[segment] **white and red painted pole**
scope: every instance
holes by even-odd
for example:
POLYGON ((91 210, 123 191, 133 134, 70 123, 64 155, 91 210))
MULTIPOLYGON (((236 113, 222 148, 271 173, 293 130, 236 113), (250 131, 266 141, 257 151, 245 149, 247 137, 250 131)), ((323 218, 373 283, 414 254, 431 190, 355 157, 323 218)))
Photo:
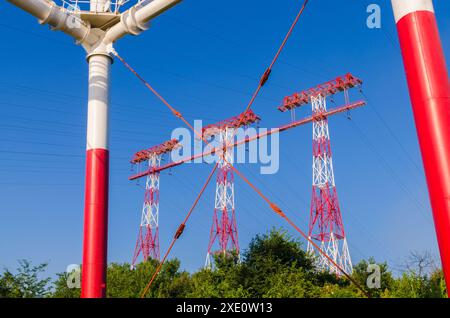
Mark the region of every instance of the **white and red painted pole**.
POLYGON ((445 59, 438 31, 432 0, 392 0, 392 4, 397 27, 416 125, 430 197, 438 243, 448 292, 450 296, 450 86, 445 59))
POLYGON ((108 205, 109 161, 108 136, 108 120, 110 71, 112 60, 110 56, 106 53, 95 53, 88 56, 89 68, 89 91, 87 137, 86 177, 85 194, 85 203, 83 253, 82 275, 81 298, 96 298, 105 297, 106 287, 107 251, 108 205))
MULTIPOLYGON (((112 58, 108 53, 104 45, 101 45, 87 56, 89 66, 88 109, 87 129, 85 193, 83 248, 81 298, 101 298, 106 296, 107 243, 108 233, 109 165, 109 110, 110 96, 109 89, 112 58)), ((106 0, 91 0, 90 5, 91 12, 106 12, 109 8, 106 0)))
POLYGON ((48 0, 7 0, 13 4, 38 18, 40 23, 50 25, 52 30, 64 32, 74 38, 88 52, 89 72, 89 93, 88 114, 85 204, 82 279, 82 285, 81 296, 88 298, 105 297, 106 289, 107 246, 108 200, 109 162, 108 133, 109 84, 112 59, 108 53, 112 48, 112 44, 128 34, 137 35, 148 28, 148 22, 182 1, 180 0, 154 0, 145 4, 136 0, 136 4, 124 12, 119 14, 119 10, 126 1, 93 0, 78 2, 89 7, 89 14, 82 14, 74 18, 81 23, 73 26, 74 13, 48 0), (97 28, 91 24, 93 18, 116 18, 115 14, 121 17, 107 30, 97 28))

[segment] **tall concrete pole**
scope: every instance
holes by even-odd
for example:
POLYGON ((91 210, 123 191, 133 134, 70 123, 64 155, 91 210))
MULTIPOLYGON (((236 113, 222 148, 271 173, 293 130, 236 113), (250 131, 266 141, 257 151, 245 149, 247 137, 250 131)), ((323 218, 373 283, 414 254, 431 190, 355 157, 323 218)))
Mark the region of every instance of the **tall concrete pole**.
MULTIPOLYGON (((89 66, 88 97, 87 140, 84 219, 81 294, 81 298, 100 298, 106 296, 107 245, 108 231, 109 166, 109 115, 110 93, 110 76, 112 59, 108 53, 105 45, 100 45, 87 55, 87 59, 89 66)), ((105 0, 91 0, 89 9, 93 12, 105 12, 109 10, 105 0)))
POLYGON ((85 199, 82 275, 81 298, 94 298, 105 297, 106 287, 108 208, 109 157, 108 137, 109 97, 110 70, 112 60, 108 53, 99 51, 88 55, 89 72, 88 116, 87 131, 87 141, 85 199))
POLYGON ((445 59, 436 21, 432 0, 392 0, 392 4, 398 32, 415 120, 432 207, 436 233, 448 292, 450 297, 450 86, 445 59))
MULTIPOLYGON (((146 4, 138 3, 122 13, 117 13, 119 8, 115 7, 116 13, 120 18, 118 22, 107 29, 93 26, 88 17, 83 19, 57 5, 51 0, 8 0, 9 2, 36 17, 40 24, 47 24, 55 31, 61 31, 75 39, 86 51, 88 55, 87 59, 89 64, 89 82, 87 140, 86 178, 85 193, 84 228, 82 278, 82 287, 81 296, 91 298, 104 297, 106 293, 108 206, 109 155, 108 142, 108 120, 110 72, 112 61, 110 54, 113 50, 113 43, 127 35, 137 35, 149 28, 149 21, 181 2, 181 0, 154 0, 146 4)), ((91 0, 89 10, 99 16, 111 11, 111 2, 107 0, 91 0)))

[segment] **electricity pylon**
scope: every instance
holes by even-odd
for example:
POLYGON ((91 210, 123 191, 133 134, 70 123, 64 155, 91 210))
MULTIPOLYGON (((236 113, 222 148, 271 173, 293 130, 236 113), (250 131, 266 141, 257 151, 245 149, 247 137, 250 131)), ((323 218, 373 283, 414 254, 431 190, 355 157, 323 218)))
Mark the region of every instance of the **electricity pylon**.
POLYGON ((308 241, 307 250, 316 259, 316 267, 320 270, 325 270, 340 276, 342 272, 328 259, 330 259, 347 273, 352 273, 352 265, 335 184, 330 138, 328 123, 326 100, 328 96, 343 92, 345 97, 345 104, 350 105, 348 90, 361 85, 362 81, 349 73, 341 77, 305 91, 286 97, 278 110, 284 112, 289 110, 294 112, 296 108, 308 104, 312 104, 313 130, 313 138, 312 193, 308 236, 310 240, 315 240, 326 255, 316 253, 310 241, 308 241))
POLYGON ((173 150, 182 147, 177 139, 172 139, 149 149, 143 150, 136 153, 131 161, 132 165, 143 165, 145 169, 149 169, 153 171, 147 175, 146 179, 144 199, 141 216, 138 237, 133 255, 132 263, 131 267, 134 268, 140 255, 142 255, 144 261, 150 258, 159 260, 160 256, 159 239, 159 205, 160 183, 160 172, 154 171, 160 167, 163 156, 171 152, 173 150))
POLYGON ((229 255, 234 252, 239 257, 239 249, 237 223, 235 212, 235 200, 234 173, 230 165, 233 163, 233 145, 236 129, 244 126, 248 126, 260 120, 260 118, 254 114, 252 110, 249 110, 240 115, 203 128, 203 137, 208 138, 215 136, 218 141, 217 149, 220 154, 218 166, 214 210, 213 215, 213 219, 205 264, 206 268, 212 268, 212 254, 229 255), (219 248, 214 250, 216 241, 219 248))

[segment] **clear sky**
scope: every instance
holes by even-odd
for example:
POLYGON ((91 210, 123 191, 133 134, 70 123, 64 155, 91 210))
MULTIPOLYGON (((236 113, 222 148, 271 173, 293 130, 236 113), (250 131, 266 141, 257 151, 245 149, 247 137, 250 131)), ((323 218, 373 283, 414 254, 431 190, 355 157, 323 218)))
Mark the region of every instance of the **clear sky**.
MULTIPOLYGON (((395 27, 388 0, 311 1, 254 108, 262 118, 261 127, 275 127, 289 122, 290 117, 275 110, 283 97, 350 72, 363 79, 368 106, 352 112, 352 121, 342 114, 329 119, 336 183, 353 262, 372 256, 398 269, 410 252, 428 250, 437 255, 437 248, 428 197, 395 27), (382 29, 368 29, 366 7, 371 3, 379 3, 382 9, 382 29)), ((64 271, 67 265, 81 262, 83 213, 87 80, 87 65, 84 52, 62 33, 52 32, 37 23, 35 18, 1 0, 0 10, 3 14, 0 30, 2 36, 0 94, 0 266, 15 268, 18 259, 26 258, 36 262, 49 261, 50 274, 64 271)), ((191 120, 202 119, 209 123, 238 114, 243 110, 261 74, 269 63, 302 2, 298 0, 263 1, 259 0, 230 0, 226 1, 187 0, 154 21, 150 30, 138 37, 126 37, 115 48, 152 84, 191 120)), ((130 262, 137 234, 143 198, 143 189, 127 179, 130 173, 129 160, 134 152, 167 140, 172 130, 183 125, 117 61, 113 66, 111 122, 111 179, 108 262, 130 262)), ((258 165, 236 165, 242 171, 287 212, 303 230, 307 230, 311 184, 311 124, 281 134, 281 166, 277 175, 258 175, 258 165)), ((165 251, 173 234, 195 198, 210 170, 206 164, 181 166, 161 175, 160 223, 161 249, 165 251)), ((171 255, 181 259, 183 268, 194 271, 204 264, 213 212, 215 186, 212 182, 171 255)), ((240 244, 244 249, 254 235, 282 225, 288 228, 246 184, 236 178, 236 207, 240 244)), ((450 56, 450 1, 434 0, 435 7, 446 56, 450 56)), ((308 116, 309 108, 297 111, 299 117, 308 116)), ((357 91, 352 98, 361 98, 357 91)))

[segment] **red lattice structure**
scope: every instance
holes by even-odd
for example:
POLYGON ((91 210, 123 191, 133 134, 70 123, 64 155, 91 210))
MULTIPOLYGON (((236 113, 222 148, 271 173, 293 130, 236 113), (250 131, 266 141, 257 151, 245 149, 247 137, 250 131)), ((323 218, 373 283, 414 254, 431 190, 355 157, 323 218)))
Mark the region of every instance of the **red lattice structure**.
POLYGON ((175 149, 180 147, 180 143, 177 139, 173 139, 165 142, 159 145, 152 147, 148 149, 139 151, 135 153, 135 154, 130 162, 133 164, 138 164, 148 160, 152 157, 156 155, 162 155, 166 153, 170 152, 175 149))
POLYGON ((214 124, 209 124, 211 125, 205 126, 202 130, 202 134, 204 138, 208 138, 214 135, 218 135, 220 131, 228 128, 232 128, 236 129, 242 127, 248 126, 261 120, 259 116, 258 116, 250 109, 245 112, 237 116, 232 117, 214 124))
POLYGON ((229 255, 234 252, 239 257, 239 248, 237 224, 235 212, 234 189, 234 173, 230 165, 233 161, 232 152, 227 149, 233 148, 233 141, 236 129, 251 125, 261 120, 251 109, 239 115, 205 127, 202 129, 203 138, 208 138, 212 136, 218 138, 221 155, 218 164, 213 222, 211 227, 208 248, 205 265, 206 268, 212 268, 212 255, 216 254, 229 255), (216 241, 217 243, 217 249, 213 251, 216 241))
MULTIPOLYGON (((283 112, 289 110, 293 111, 298 107, 308 104, 312 104, 313 122, 313 176, 308 237, 311 239, 317 241, 321 248, 335 264, 331 263, 324 254, 316 255, 316 265, 321 270, 325 270, 338 275, 342 275, 336 264, 348 273, 352 273, 352 264, 343 223, 341 211, 335 184, 330 137, 328 123, 326 100, 328 96, 343 92, 345 97, 346 105, 350 105, 348 90, 361 85, 361 80, 349 73, 336 79, 299 93, 284 98, 283 103, 278 109, 283 112)), ((307 249, 314 256, 315 250, 309 241, 307 249)))
MULTIPOLYGON (((133 269, 141 253, 144 261, 150 258, 159 260, 160 256, 159 239, 159 200, 160 178, 160 172, 152 171, 147 175, 146 181, 144 199, 138 237, 134 251, 132 265, 133 269)), ((148 149, 137 152, 133 157, 130 163, 137 165, 145 164, 148 168, 152 170, 160 167, 161 160, 162 156, 181 146, 177 139, 173 139, 148 149)))
POLYGON ((338 77, 336 79, 309 89, 299 93, 296 93, 283 99, 283 104, 278 108, 281 112, 285 112, 304 105, 311 103, 311 98, 320 95, 325 97, 346 91, 351 88, 362 85, 362 81, 358 78, 354 77, 351 73, 347 73, 346 75, 338 77))

